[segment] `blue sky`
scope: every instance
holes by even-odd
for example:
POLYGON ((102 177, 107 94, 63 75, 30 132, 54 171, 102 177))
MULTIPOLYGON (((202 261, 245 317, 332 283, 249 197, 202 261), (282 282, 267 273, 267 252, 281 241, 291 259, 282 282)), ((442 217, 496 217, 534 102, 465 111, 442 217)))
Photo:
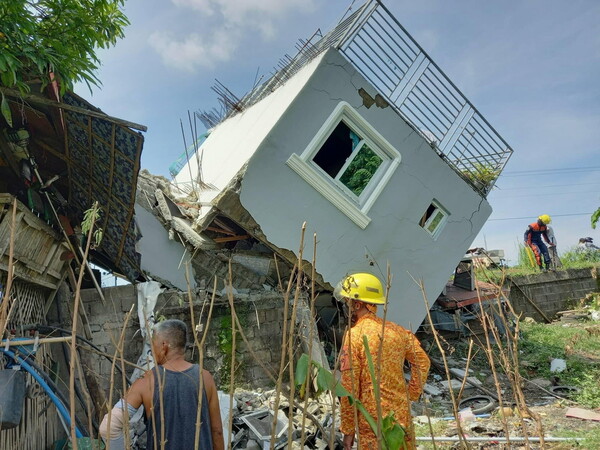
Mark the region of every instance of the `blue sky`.
MULTIPOLYGON (((513 157, 488 199, 495 211, 473 245, 504 249, 512 263, 516 260, 516 247, 527 225, 541 214, 551 214, 560 252, 576 244, 579 237, 591 236, 600 242, 600 231, 591 228, 588 215, 600 205, 600 2, 593 0, 580 1, 534 0, 518 1, 438 0, 388 0, 386 6, 514 149, 513 157)), ((103 65, 98 75, 104 84, 91 95, 85 86, 77 86, 77 92, 109 114, 148 126, 141 166, 156 174, 168 175, 168 166, 184 151, 179 119, 187 120, 187 111, 207 110, 218 105, 211 88, 216 77, 240 97, 253 86, 257 72, 267 76, 285 53, 293 54, 297 38, 309 38, 318 27, 324 32, 334 26, 350 5, 350 0, 127 0, 126 11, 132 23, 126 30, 126 37, 116 47, 100 53, 103 65)), ((354 9, 363 3, 357 0, 354 9)))

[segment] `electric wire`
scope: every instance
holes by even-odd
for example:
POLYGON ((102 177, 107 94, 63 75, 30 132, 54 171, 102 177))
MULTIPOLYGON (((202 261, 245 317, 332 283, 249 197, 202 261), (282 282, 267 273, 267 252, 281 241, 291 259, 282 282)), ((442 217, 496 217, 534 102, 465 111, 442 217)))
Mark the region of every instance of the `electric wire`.
MULTIPOLYGON (((66 406, 61 401, 55 391, 53 391, 42 375, 35 370, 30 363, 25 361, 25 360, 13 352, 4 348, 0 348, 1 351, 12 359, 31 375, 45 391, 51 399, 57 408, 58 411, 69 426, 71 425, 71 419, 69 414, 66 410, 66 406)), ((85 436, 82 433, 76 423, 75 431, 77 439, 85 436)))
POLYGON ((589 166, 587 167, 576 167, 566 168, 544 169, 532 169, 528 170, 508 171, 503 172, 501 176, 525 176, 538 174, 539 175, 547 174, 566 173, 586 172, 593 171, 600 171, 600 166, 589 166))
MULTIPOLYGON (((517 220, 530 219, 533 217, 531 216, 527 216, 523 217, 519 217, 503 218, 498 218, 488 219, 488 223, 490 221, 496 221, 517 220)), ((562 217, 575 216, 590 215, 593 213, 591 212, 587 213, 583 213, 561 214, 552 214, 552 217, 562 217)))
MULTIPOLYGON (((600 182, 591 182, 587 183, 573 183, 563 184, 541 185, 536 185, 535 187, 536 189, 556 187, 574 186, 593 185, 600 185, 600 182)), ((497 186, 496 187, 498 191, 515 190, 526 190, 531 189, 531 185, 526 186, 514 187, 504 188, 497 186)))
POLYGON ((600 166, 582 166, 578 167, 559 168, 537 169, 526 169, 524 170, 508 171, 512 173, 517 173, 533 171, 544 172, 550 171, 565 170, 578 170, 583 169, 596 170, 600 170, 600 166))

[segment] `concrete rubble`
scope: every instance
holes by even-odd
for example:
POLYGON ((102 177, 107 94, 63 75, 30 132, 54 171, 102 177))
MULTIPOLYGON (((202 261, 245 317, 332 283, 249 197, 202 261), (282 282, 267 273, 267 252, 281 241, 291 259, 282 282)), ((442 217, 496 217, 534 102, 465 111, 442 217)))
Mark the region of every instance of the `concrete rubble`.
MULTIPOLYGON (((234 394, 236 406, 233 411, 232 418, 232 449, 257 449, 270 448, 272 425, 274 415, 273 411, 276 401, 276 391, 259 389, 251 391, 237 388, 234 394)), ((306 403, 306 414, 303 413, 304 401, 300 401, 294 405, 293 410, 291 435, 293 440, 292 449, 323 449, 328 448, 332 423, 332 408, 331 397, 327 394, 323 394, 315 399, 309 399, 306 403), (303 416, 304 414, 305 446, 301 447, 303 416)), ((289 397, 280 393, 277 430, 274 449, 285 448, 290 434, 288 417, 289 405, 289 397)), ((336 400, 335 408, 337 415, 334 429, 339 429, 339 404, 336 400)), ((333 438, 336 442, 341 443, 342 434, 338 432, 333 438)), ((229 420, 228 416, 222 417, 225 429, 229 420)))

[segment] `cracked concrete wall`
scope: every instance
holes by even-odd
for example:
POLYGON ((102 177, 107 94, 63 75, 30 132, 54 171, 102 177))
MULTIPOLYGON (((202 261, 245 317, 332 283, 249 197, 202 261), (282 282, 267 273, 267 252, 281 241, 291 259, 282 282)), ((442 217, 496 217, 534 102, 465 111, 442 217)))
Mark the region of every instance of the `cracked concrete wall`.
POLYGON ((393 277, 388 318, 415 330, 423 319, 426 309, 417 280, 422 279, 430 304, 435 300, 457 264, 491 213, 491 206, 454 172, 436 153, 421 136, 384 102, 378 101, 378 93, 339 52, 331 48, 318 62, 318 66, 299 93, 265 138, 249 161, 241 184, 240 201, 256 221, 270 242, 281 248, 297 251, 302 222, 307 221, 307 239, 312 240, 313 233, 317 233, 319 242, 316 268, 326 282, 334 284, 348 272, 367 271, 382 276, 389 261, 393 277), (289 167, 285 163, 292 154, 300 155, 341 101, 346 101, 401 154, 401 163, 368 213, 371 221, 364 230, 358 226, 289 167), (450 212, 449 222, 435 241, 418 223, 434 198, 450 212))
POLYGON ((598 278, 598 268, 570 269, 532 275, 514 276, 506 283, 510 290, 510 301, 517 314, 521 313, 525 316, 529 316, 540 322, 544 319, 525 297, 520 289, 513 285, 518 285, 537 306, 545 313, 548 318, 553 318, 559 311, 563 311, 572 307, 589 293, 600 291, 600 278, 598 278))

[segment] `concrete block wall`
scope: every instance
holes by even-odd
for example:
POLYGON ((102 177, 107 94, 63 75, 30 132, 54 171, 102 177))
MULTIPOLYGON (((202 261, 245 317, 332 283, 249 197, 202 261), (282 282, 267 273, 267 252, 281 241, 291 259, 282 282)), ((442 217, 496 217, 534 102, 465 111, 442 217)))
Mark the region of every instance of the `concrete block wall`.
POLYGON ((516 312, 533 318, 538 321, 544 321, 542 317, 525 297, 524 292, 551 320, 559 312, 570 308, 576 302, 590 293, 600 291, 600 281, 598 277, 598 267, 582 269, 571 269, 525 276, 513 276, 509 282, 511 303, 516 312))
MULTIPOLYGON (((142 350, 143 342, 139 329, 139 321, 137 313, 137 292, 134 284, 103 289, 106 304, 102 304, 96 290, 82 290, 82 301, 90 322, 93 343, 109 354, 113 355, 128 313, 132 311, 125 328, 124 358, 135 364, 142 350)), ((283 321, 283 297, 275 291, 258 290, 254 291, 240 289, 235 296, 235 307, 245 335, 257 357, 275 374, 279 368, 283 321)), ((206 323, 211 298, 205 290, 193 296, 194 313, 196 324, 200 321, 208 330, 204 358, 204 367, 212 373, 218 386, 228 385, 231 357, 224 352, 231 343, 231 311, 226 297, 216 296, 210 324, 206 323)), ((268 376, 251 355, 239 334, 236 338, 235 384, 265 387, 272 385, 268 376)), ((185 321, 189 330, 193 330, 188 295, 175 291, 166 291, 159 296, 155 310, 155 318, 176 318, 185 321)), ((111 362, 101 356, 94 356, 92 369, 100 379, 101 387, 108 392, 112 370, 111 362)), ((193 344, 193 335, 188 333, 187 360, 198 362, 198 351, 193 344)), ((114 371, 114 386, 120 393, 122 384, 121 375, 114 371)), ((126 372, 128 376, 133 372, 133 368, 127 365, 126 372)))

